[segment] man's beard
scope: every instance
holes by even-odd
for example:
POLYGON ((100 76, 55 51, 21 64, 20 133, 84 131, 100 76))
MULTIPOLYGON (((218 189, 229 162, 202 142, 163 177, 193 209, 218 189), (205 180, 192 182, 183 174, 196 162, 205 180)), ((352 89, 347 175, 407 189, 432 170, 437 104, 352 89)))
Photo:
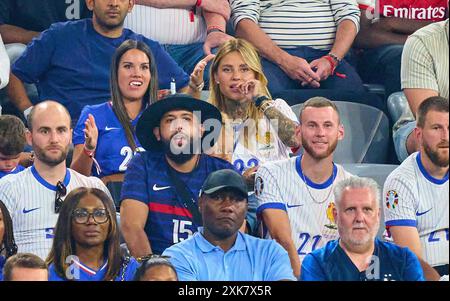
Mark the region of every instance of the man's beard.
POLYGON ((335 150, 337 146, 338 140, 339 139, 337 139, 330 144, 326 152, 322 154, 318 154, 314 151, 312 147, 302 136, 302 146, 305 150, 312 158, 316 160, 320 160, 326 158, 332 154, 335 150))
POLYGON ((104 22, 101 18, 97 17, 96 20, 97 24, 102 28, 106 29, 107 30, 113 30, 118 28, 122 28, 124 23, 125 18, 124 18, 120 21, 117 23, 110 23, 104 22))
MULTIPOLYGON (((173 161, 178 164, 182 164, 190 160, 195 155, 200 153, 197 146, 194 148, 194 138, 189 136, 187 143, 181 148, 177 148, 175 153, 172 149, 171 140, 180 133, 176 133, 168 140, 161 137, 161 141, 163 148, 163 150, 167 156, 173 161)), ((183 136, 187 138, 186 135, 183 136)))
POLYGON ((33 145, 33 150, 35 155, 38 160, 44 163, 49 166, 56 166, 66 160, 69 149, 68 145, 65 149, 61 150, 61 154, 59 157, 55 158, 50 157, 46 154, 45 150, 35 145, 33 145))
MULTIPOLYGON (((434 165, 441 167, 448 167, 449 163, 449 159, 448 155, 446 156, 442 155, 442 157, 439 153, 439 147, 440 145, 445 143, 439 143, 436 148, 436 150, 433 150, 427 143, 423 143, 424 150, 426 154, 430 159, 434 165)), ((448 142, 446 144, 448 147, 448 142)))

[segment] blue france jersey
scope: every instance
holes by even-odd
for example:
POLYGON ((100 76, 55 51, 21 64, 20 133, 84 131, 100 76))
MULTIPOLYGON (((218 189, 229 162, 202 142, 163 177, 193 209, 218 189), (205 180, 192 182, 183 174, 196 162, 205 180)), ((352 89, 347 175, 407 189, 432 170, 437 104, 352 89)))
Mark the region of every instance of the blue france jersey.
MULTIPOLYGON (((190 211, 183 206, 181 199, 178 198, 176 191, 167 173, 168 167, 164 154, 160 152, 145 152, 137 154, 133 157, 125 174, 125 179, 123 183, 122 190, 121 200, 130 199, 140 201, 148 205, 149 210, 145 230, 149 240, 153 253, 160 254, 167 248, 188 238, 198 231, 198 227, 201 226, 194 223, 190 211)), ((214 171, 224 169, 234 169, 230 163, 221 159, 205 155, 201 155, 197 166, 191 173, 177 173, 180 180, 185 183, 191 192, 194 199, 197 203, 199 192, 204 181, 209 174, 214 171)))
MULTIPOLYGON (((111 102, 107 102, 99 105, 89 105, 84 107, 73 133, 73 145, 84 144, 85 140, 84 135, 85 122, 89 114, 93 114, 98 130, 98 139, 95 157, 99 164, 101 169, 100 175, 93 164, 92 175, 99 177, 103 177, 113 174, 125 172, 128 164, 133 156, 133 152, 127 141, 124 129, 113 111, 111 102)), ((132 126, 136 126, 141 113, 132 122, 132 126)), ((135 140, 140 151, 144 150, 135 136, 135 140)))
POLYGON ((18 165, 15 169, 10 172, 6 172, 0 171, 0 179, 5 176, 11 174, 15 174, 20 172, 24 170, 26 168, 22 167, 24 166, 18 165))
MULTIPOLYGON (((108 267, 108 260, 103 264, 98 271, 93 270, 82 263, 78 261, 73 261, 69 268, 69 273, 65 274, 71 278, 69 279, 65 279, 58 275, 53 264, 49 265, 49 281, 66 281, 70 280, 81 281, 103 281, 107 271, 108 267)), ((134 258, 130 258, 130 260, 125 268, 121 267, 119 274, 115 277, 114 281, 133 281, 135 272, 139 268, 139 264, 134 258)))
POLYGON ((424 281, 423 273, 418 258, 407 248, 400 247, 391 243, 375 239, 375 247, 371 263, 367 270, 360 272, 339 244, 339 240, 330 241, 322 248, 314 251, 306 256, 302 263, 300 280, 307 281, 424 281))

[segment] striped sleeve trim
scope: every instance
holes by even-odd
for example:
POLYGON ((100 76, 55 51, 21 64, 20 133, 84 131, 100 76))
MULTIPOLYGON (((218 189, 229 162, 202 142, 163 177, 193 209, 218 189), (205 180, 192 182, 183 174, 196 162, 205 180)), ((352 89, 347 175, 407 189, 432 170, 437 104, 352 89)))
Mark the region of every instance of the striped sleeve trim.
POLYGON ((258 207, 257 212, 258 215, 262 213, 264 210, 269 209, 277 209, 287 211, 285 204, 281 203, 265 203, 258 207))
POLYGON ((260 17, 259 11, 260 9, 260 5, 259 1, 239 0, 230 0, 231 11, 232 9, 231 21, 235 30, 239 22, 244 19, 249 19, 257 24, 260 17))
POLYGON ((401 219, 403 220, 398 220, 386 221, 386 227, 397 226, 402 226, 417 227, 417 221, 415 220, 401 219))

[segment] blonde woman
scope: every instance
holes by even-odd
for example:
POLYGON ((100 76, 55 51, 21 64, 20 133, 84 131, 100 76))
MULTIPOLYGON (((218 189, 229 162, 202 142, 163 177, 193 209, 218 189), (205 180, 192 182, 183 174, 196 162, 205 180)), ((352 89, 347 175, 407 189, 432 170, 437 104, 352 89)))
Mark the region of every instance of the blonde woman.
POLYGON ((263 72, 257 51, 250 43, 242 39, 234 39, 228 41, 221 46, 215 56, 210 55, 198 63, 191 77, 194 82, 199 82, 203 75, 203 70, 207 62, 213 59, 210 71, 210 94, 209 101, 220 109, 223 115, 223 124, 221 138, 216 144, 212 154, 223 158, 231 162, 244 176, 249 184, 254 181, 254 174, 259 165, 268 161, 288 158, 293 148, 297 150, 300 144, 295 137, 295 132, 298 122, 296 117, 287 103, 281 99, 272 100, 267 87, 267 80, 263 72))
POLYGON ((223 158, 232 163, 238 171, 242 173, 251 192, 249 196, 249 214, 246 219, 251 232, 256 230, 256 216, 255 212, 257 205, 256 199, 252 193, 254 189, 255 175, 259 165, 269 161, 278 160, 288 158, 290 153, 295 152, 300 146, 300 142, 296 138, 295 132, 298 124, 297 118, 287 103, 281 99, 272 99, 267 87, 267 80, 263 72, 257 51, 250 43, 242 39, 232 39, 222 45, 215 56, 210 55, 198 63, 191 76, 191 81, 198 84, 202 81, 204 68, 208 62, 213 59, 210 70, 210 93, 209 102, 218 107, 222 114, 223 124, 220 139, 211 150, 209 154, 223 158))

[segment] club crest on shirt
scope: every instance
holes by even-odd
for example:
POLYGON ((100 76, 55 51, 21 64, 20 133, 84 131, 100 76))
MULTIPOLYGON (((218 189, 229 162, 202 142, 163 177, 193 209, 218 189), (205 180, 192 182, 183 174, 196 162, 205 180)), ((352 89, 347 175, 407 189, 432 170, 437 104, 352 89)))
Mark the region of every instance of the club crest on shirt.
POLYGON ((260 196, 262 194, 264 187, 264 183, 262 178, 261 177, 257 177, 255 181, 255 192, 256 196, 260 196))
POLYGON ((324 226, 330 229, 337 229, 337 228, 333 214, 333 210, 335 207, 335 206, 334 202, 330 202, 326 210, 326 215, 328 220, 331 223, 324 226))
POLYGON ((386 207, 389 209, 395 209, 398 205, 398 193, 394 190, 389 190, 386 195, 386 207))

